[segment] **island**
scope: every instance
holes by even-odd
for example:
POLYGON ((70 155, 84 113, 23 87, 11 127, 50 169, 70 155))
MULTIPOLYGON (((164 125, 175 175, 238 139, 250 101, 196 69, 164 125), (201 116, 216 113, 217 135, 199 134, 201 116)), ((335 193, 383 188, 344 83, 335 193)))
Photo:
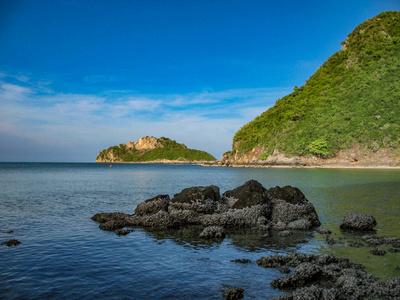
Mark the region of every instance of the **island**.
POLYGON ((165 137, 158 138, 146 136, 147 137, 141 137, 138 141, 134 142, 129 141, 128 143, 110 147, 100 151, 96 159, 96 163, 153 163, 176 164, 194 163, 199 164, 211 164, 215 162, 216 158, 204 151, 186 148, 187 146, 165 137))
POLYGON ((237 131, 233 139, 232 150, 225 153, 221 159, 221 166, 307 166, 340 167, 346 166, 375 167, 400 167, 400 11, 389 11, 380 14, 364 22, 355 28, 341 44, 342 48, 331 56, 301 87, 295 86, 292 93, 280 99, 270 108, 237 131))

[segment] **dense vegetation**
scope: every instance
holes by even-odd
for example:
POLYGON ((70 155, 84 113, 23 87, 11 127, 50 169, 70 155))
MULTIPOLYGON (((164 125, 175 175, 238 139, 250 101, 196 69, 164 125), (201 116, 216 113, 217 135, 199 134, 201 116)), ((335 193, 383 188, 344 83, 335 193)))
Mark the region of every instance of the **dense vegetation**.
POLYGON ((159 148, 143 150, 138 150, 134 148, 130 148, 123 144, 116 146, 109 147, 108 149, 100 151, 97 159, 109 161, 110 154, 116 158, 115 161, 129 162, 152 161, 159 159, 190 161, 210 161, 217 160, 207 152, 193 149, 189 149, 183 144, 178 144, 175 140, 163 137, 157 140, 160 145, 159 148))
POLYGON ((382 13, 356 27, 355 29, 342 44, 343 49, 330 57, 302 87, 295 87, 292 93, 277 101, 275 105, 239 130, 233 138, 234 150, 244 153, 259 145, 265 148, 264 158, 276 149, 288 155, 317 155, 323 157, 335 156, 340 149, 347 149, 357 145, 375 151, 382 147, 395 149, 399 146, 400 138, 400 11, 382 13))

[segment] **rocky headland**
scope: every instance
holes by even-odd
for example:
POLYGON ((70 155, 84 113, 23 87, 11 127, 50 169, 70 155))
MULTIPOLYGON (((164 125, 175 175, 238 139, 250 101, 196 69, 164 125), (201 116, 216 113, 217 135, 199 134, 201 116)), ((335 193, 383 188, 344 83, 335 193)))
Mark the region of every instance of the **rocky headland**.
POLYGON ((300 87, 295 86, 292 93, 276 101, 274 105, 238 130, 233 138, 232 150, 225 153, 221 159, 220 166, 238 166, 337 167, 369 167, 373 168, 392 167, 400 167, 400 113, 398 101, 400 94, 399 84, 400 80, 400 39, 400 11, 387 11, 367 20, 355 28, 342 43, 342 49, 334 54, 300 87))

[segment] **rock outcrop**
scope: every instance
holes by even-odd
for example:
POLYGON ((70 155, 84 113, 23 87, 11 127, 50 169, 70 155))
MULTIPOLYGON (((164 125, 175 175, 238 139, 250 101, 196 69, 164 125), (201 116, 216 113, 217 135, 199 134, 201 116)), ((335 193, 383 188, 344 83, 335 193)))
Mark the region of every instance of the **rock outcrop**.
POLYGON ((373 230, 373 227, 377 225, 377 221, 376 220, 372 215, 364 214, 349 213, 342 219, 340 223, 340 228, 342 229, 359 230, 373 230))
POLYGON ((397 299, 400 295, 400 278, 391 278, 385 282, 378 281, 378 278, 364 271, 365 267, 358 263, 349 261, 347 258, 338 258, 331 254, 324 254, 318 255, 298 253, 292 253, 287 255, 275 255, 267 257, 261 257, 257 262, 258 265, 267 268, 279 268, 283 266, 294 268, 294 273, 274 280, 270 283, 272 287, 281 289, 290 288, 297 288, 290 294, 284 295, 275 299, 285 300, 306 299, 397 299))
POLYGON ((266 189, 258 182, 254 180, 250 180, 238 188, 224 192, 221 197, 218 186, 203 186, 187 188, 178 193, 170 200, 169 195, 158 195, 139 204, 136 208, 134 214, 114 213, 98 213, 91 218, 100 223, 100 229, 114 231, 127 227, 176 228, 189 225, 200 225, 209 228, 202 233, 204 237, 222 237, 224 233, 223 228, 259 228, 267 231, 273 229, 282 231, 286 230, 306 230, 321 225, 313 205, 308 201, 299 189, 289 186, 266 189))

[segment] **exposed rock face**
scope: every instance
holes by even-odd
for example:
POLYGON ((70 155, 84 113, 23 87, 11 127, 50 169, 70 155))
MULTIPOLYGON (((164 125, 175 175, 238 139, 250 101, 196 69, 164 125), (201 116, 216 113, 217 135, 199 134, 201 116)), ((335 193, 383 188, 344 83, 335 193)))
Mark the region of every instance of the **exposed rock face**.
POLYGON ((344 217, 341 221, 340 223, 340 227, 341 229, 362 230, 373 230, 373 227, 377 225, 376 219, 371 215, 363 214, 350 213, 344 217))
MULTIPOLYGON (((101 213, 94 215, 92 219, 101 223, 100 228, 104 230, 114 231, 126 227, 133 227, 138 226, 160 228, 165 227, 170 228, 191 225, 202 225, 209 228, 204 232, 204 236, 209 235, 222 236, 221 229, 230 227, 239 228, 258 228, 266 230, 273 228, 279 230, 306 230, 320 225, 318 217, 312 204, 307 200, 302 192, 296 188, 288 186, 283 188, 277 187, 266 190, 258 181, 250 180, 238 188, 225 192, 221 198, 218 186, 203 186, 187 188, 174 195, 172 200, 166 195, 158 195, 139 204, 135 210, 135 214, 131 215, 122 213, 101 213)), ((286 231, 282 235, 289 236, 291 231, 286 231)))
POLYGON ((128 141, 127 146, 131 148, 135 148, 138 150, 151 150, 157 148, 163 148, 164 146, 160 143, 158 141, 155 137, 142 137, 137 141, 133 143, 128 141))

